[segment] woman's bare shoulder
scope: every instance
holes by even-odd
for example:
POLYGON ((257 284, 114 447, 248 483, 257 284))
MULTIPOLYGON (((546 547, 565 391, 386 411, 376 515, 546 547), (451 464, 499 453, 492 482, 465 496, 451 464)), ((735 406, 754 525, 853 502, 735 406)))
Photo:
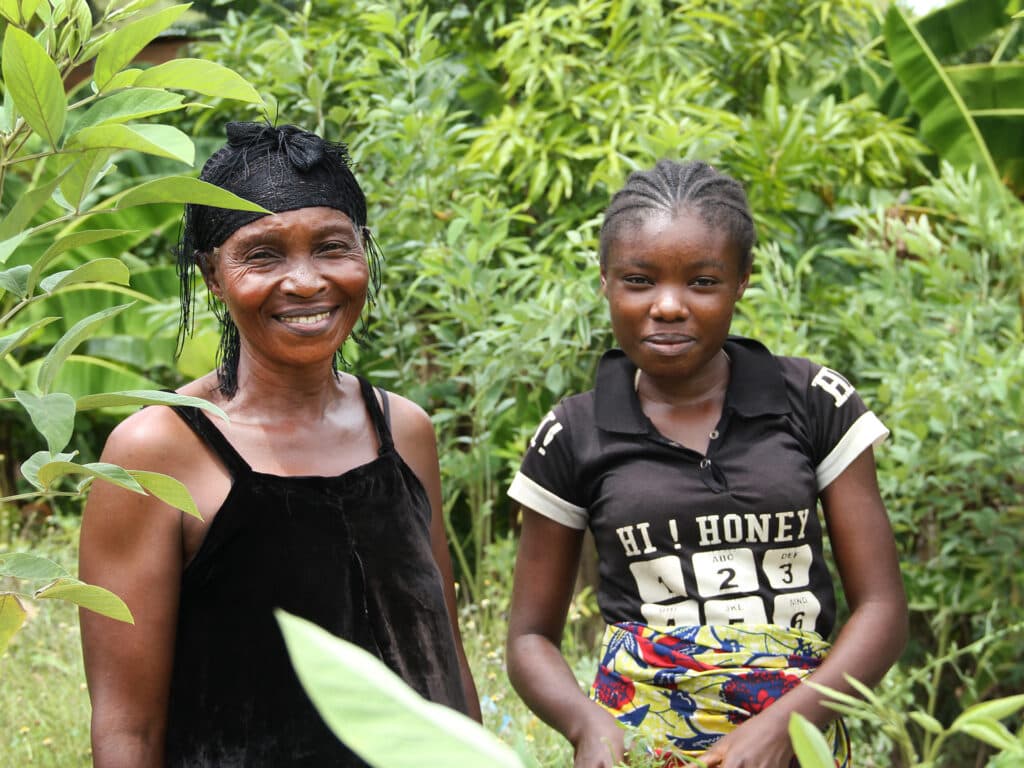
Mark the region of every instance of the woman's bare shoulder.
MULTIPOLYGON (((168 406, 152 405, 143 408, 127 417, 114 428, 108 437, 103 451, 102 460, 129 468, 168 472, 168 469, 190 463, 195 459, 198 438, 182 418, 168 406)), ((185 386, 177 391, 181 394, 202 397, 209 394, 209 387, 199 386, 201 380, 185 386)))

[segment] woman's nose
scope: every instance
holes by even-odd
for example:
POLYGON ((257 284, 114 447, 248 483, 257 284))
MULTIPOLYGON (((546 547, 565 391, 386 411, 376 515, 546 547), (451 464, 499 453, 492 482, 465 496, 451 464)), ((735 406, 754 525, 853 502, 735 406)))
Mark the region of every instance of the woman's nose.
POLYGON ((684 299, 677 290, 666 288, 657 292, 651 307, 650 313, 653 318, 670 321, 684 319, 689 315, 684 299))
POLYGON ((326 282, 313 258, 300 258, 293 261, 289 259, 288 271, 281 286, 286 292, 302 296, 312 296, 324 289, 326 282))

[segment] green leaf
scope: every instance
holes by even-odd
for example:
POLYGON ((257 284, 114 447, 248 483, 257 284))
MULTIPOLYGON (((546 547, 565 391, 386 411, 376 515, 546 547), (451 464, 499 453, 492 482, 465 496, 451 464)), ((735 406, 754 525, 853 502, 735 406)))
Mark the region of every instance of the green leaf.
POLYGON ((2 50, 2 71, 7 93, 28 125, 52 147, 56 149, 65 124, 67 102, 63 82, 57 67, 43 46, 29 34, 13 26, 8 26, 2 50))
POLYGON ((126 191, 121 195, 113 197, 111 201, 121 208, 157 203, 191 203, 223 208, 270 213, 267 209, 207 182, 188 176, 170 176, 143 183, 126 191))
POLYGON ((35 580, 48 581, 71 575, 63 567, 49 559, 29 553, 9 553, 0 555, 0 576, 17 578, 24 580, 35 580))
POLYGON ((17 235, 6 240, 0 242, 0 264, 4 264, 12 253, 17 249, 20 244, 32 234, 31 231, 23 231, 17 235))
POLYGON ((33 486, 40 490, 44 489, 43 484, 39 481, 38 472, 42 466, 53 461, 70 461, 78 454, 75 452, 64 454, 52 454, 48 451, 38 451, 20 464, 20 472, 33 486))
POLYGON ((424 700, 381 661, 357 646, 335 637, 308 621, 277 609, 276 613, 292 663, 303 686, 331 730, 353 751, 376 768, 404 768, 411 765, 438 765, 450 768, 489 766, 496 768, 523 768, 523 764, 513 750, 469 718, 447 707, 424 700))
POLYGON ((27 294, 27 287, 29 275, 31 271, 31 267, 27 265, 20 265, 0 272, 0 289, 10 293, 20 298, 24 298, 27 294))
POLYGON ((60 599, 68 601, 107 617, 134 625, 134 619, 126 604, 117 595, 99 586, 87 584, 73 578, 61 578, 35 592, 34 596, 39 599, 60 599))
POLYGON ((914 711, 909 714, 910 719, 919 725, 924 731, 934 734, 941 734, 944 729, 941 723, 937 719, 922 711, 914 711))
POLYGON ((788 730, 796 756, 799 761, 801 768, 834 768, 835 762, 824 736, 816 727, 800 714, 795 713, 790 716, 788 730))
POLYGON ((1012 63, 963 65, 947 67, 945 71, 967 107, 972 113, 981 110, 1018 110, 1024 107, 1024 62, 1012 62, 1012 63))
POLYGON ((1024 693, 974 704, 962 712, 953 722, 950 729, 956 729, 964 724, 979 720, 1000 720, 1016 713, 1024 708, 1024 693))
POLYGON ((134 83, 136 87, 172 88, 189 90, 205 95, 236 100, 248 103, 263 103, 255 89, 242 77, 232 70, 215 62, 191 58, 183 58, 169 61, 143 71, 134 83))
POLYGON ((128 470, 128 474, 132 477, 151 495, 173 507, 202 520, 201 516, 186 486, 174 478, 163 474, 137 470, 128 470))
POLYGON ((973 165, 980 166, 980 172, 996 187, 1002 187, 1000 176, 979 130, 956 89, 922 36, 897 5, 892 5, 885 18, 885 40, 895 73, 920 118, 920 130, 924 139, 955 167, 965 169, 973 165))
POLYGON ((135 303, 131 302, 106 309, 83 318, 64 334, 51 349, 44 360, 39 370, 37 384, 40 391, 44 394, 48 393, 54 379, 63 363, 72 352, 100 325, 111 317, 123 311, 135 303))
POLYGON ((60 188, 64 198, 71 207, 78 211, 88 194, 103 177, 114 167, 110 161, 116 151, 112 149, 99 149, 60 154, 57 159, 58 164, 64 168, 65 174, 60 188))
POLYGON ((1006 10, 1006 0, 959 0, 959 2, 948 3, 917 20, 916 27, 939 59, 968 52, 979 42, 992 33, 1010 22, 1010 17, 1006 10))
POLYGON ((84 112, 70 131, 77 131, 85 128, 108 123, 123 123, 181 109, 185 98, 181 95, 154 88, 133 88, 129 90, 118 92, 100 99, 84 112))
POLYGON ((50 453, 58 453, 69 443, 74 428, 75 400, 65 393, 51 393, 40 398, 28 392, 19 390, 14 393, 16 398, 29 414, 33 424, 46 440, 50 453))
POLYGON ((56 258, 65 252, 89 245, 125 235, 132 234, 135 230, 113 229, 98 229, 77 231, 58 239, 48 247, 32 266, 32 270, 28 282, 28 290, 31 291, 37 283, 42 272, 56 258))
POLYGON ((52 196, 54 191, 62 180, 63 174, 46 183, 32 189, 20 196, 8 214, 0 223, 0 241, 7 240, 17 235, 27 228, 32 219, 52 196))
POLYGON ((55 321, 60 318, 51 316, 38 320, 19 330, 6 336, 0 338, 0 356, 3 356, 18 346, 25 340, 29 338, 38 330, 55 321))
POLYGON ((1019 746, 1014 736, 1003 724, 996 720, 975 720, 956 727, 951 727, 951 731, 965 733, 976 739, 992 746, 1000 750, 1011 750, 1019 746))
POLYGON ((104 91, 116 73, 131 62, 139 52, 162 32, 172 25, 191 5, 183 4, 167 8, 119 28, 106 39, 96 58, 94 70, 94 80, 100 92, 104 91))
POLYGON ((132 150, 156 156, 179 160, 192 166, 194 160, 194 147, 188 136, 176 128, 164 125, 134 125, 109 124, 82 129, 68 140, 68 147, 87 149, 109 149, 132 150))
POLYGON ((88 478, 92 478, 104 480, 122 488, 141 494, 145 493, 141 485, 122 468, 115 465, 103 462, 95 462, 82 465, 67 461, 50 461, 40 467, 37 474, 38 482, 45 488, 49 488, 57 479, 69 475, 84 475, 88 478))
POLYGON ((135 390, 127 391, 89 395, 79 398, 76 403, 76 410, 82 411, 100 408, 107 408, 137 405, 175 405, 196 407, 214 414, 224 419, 229 420, 226 414, 217 406, 206 400, 173 392, 167 392, 156 390, 135 390))
POLYGON ((48 294, 68 285, 86 282, 103 282, 121 285, 130 285, 130 273, 126 265, 116 258, 100 258, 85 263, 73 269, 60 272, 44 278, 40 283, 40 288, 48 294))
POLYGON ((11 639, 23 625, 26 613, 17 596, 6 593, 0 593, 0 657, 5 653, 11 639))

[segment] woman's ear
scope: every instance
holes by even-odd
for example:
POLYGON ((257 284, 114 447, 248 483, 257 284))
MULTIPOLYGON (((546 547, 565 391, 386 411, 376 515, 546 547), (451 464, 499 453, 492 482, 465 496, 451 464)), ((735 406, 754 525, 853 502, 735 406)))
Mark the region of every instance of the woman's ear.
POLYGON ((221 288, 217 272, 218 258, 217 248, 213 248, 211 252, 201 252, 196 255, 198 265, 203 279, 209 291, 217 298, 223 300, 221 288))
POLYGON ((605 297, 607 294, 607 277, 605 269, 602 267, 600 274, 600 291, 605 297))

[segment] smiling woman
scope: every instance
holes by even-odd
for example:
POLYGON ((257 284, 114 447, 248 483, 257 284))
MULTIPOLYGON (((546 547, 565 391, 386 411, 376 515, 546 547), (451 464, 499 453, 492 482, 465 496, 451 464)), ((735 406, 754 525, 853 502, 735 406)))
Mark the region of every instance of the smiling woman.
POLYGON ((840 374, 807 360, 773 355, 758 342, 728 335, 734 310, 750 280, 755 227, 740 183, 702 163, 662 161, 649 171, 635 172, 610 202, 601 230, 601 283, 618 345, 600 360, 594 390, 564 399, 539 426, 508 494, 524 508, 509 624, 509 677, 528 705, 574 744, 576 768, 612 768, 624 755, 623 725, 637 728, 667 768, 700 761, 709 768, 785 768, 795 764, 786 726, 796 712, 827 729, 837 767, 851 765, 845 730, 814 688, 800 684, 804 678, 852 693, 847 675, 873 685, 895 660, 906 639, 906 607, 891 528, 877 486, 872 446, 888 433, 840 374), (590 697, 581 692, 559 649, 585 528, 592 531, 599 559, 598 604, 608 625, 590 697), (827 641, 836 623, 836 603, 823 545, 826 530, 852 613, 831 647, 827 641))
POLYGON ((337 368, 339 347, 352 335, 377 274, 378 253, 367 225, 365 197, 349 168, 347 149, 297 128, 235 123, 228 125, 228 143, 208 161, 200 178, 261 204, 270 214, 189 206, 179 256, 182 291, 182 335, 191 329, 194 273, 200 271, 222 328, 217 369, 178 390, 217 404, 230 420, 213 420, 197 409, 150 407, 131 416, 111 434, 102 457, 124 467, 172 474, 189 488, 203 519, 183 515, 152 497, 140 497, 107 484, 94 488, 82 519, 81 576, 121 594, 134 613, 136 626, 126 626, 85 611, 80 619, 92 714, 95 766, 363 766, 363 762, 333 738, 300 687, 273 616, 276 607, 305 618, 375 654, 425 697, 480 717, 456 622, 452 574, 443 527, 436 446, 430 418, 416 405, 337 368))

